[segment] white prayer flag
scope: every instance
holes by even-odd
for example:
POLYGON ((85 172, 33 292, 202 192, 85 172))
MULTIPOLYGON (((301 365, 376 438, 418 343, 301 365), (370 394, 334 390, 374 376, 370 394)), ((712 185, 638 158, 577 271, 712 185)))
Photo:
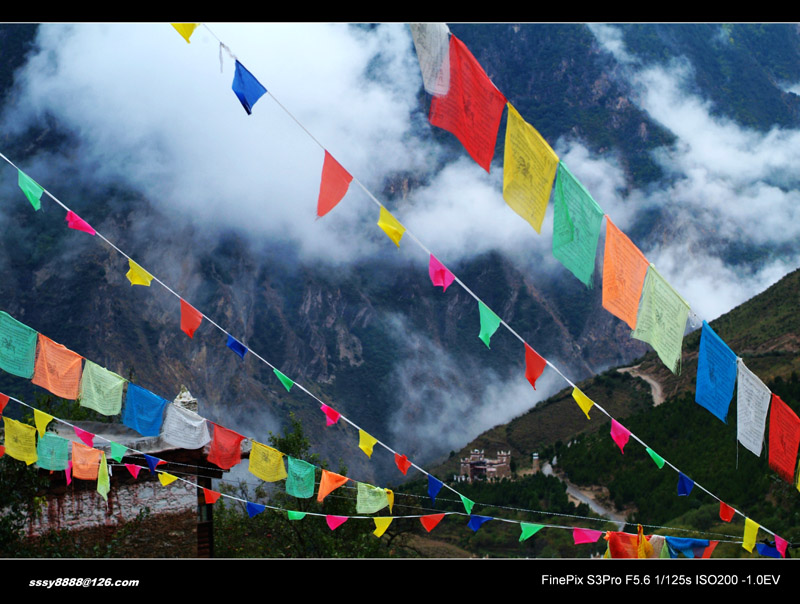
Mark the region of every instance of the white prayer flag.
POLYGON ((766 419, 771 399, 771 392, 756 375, 747 368, 742 360, 738 358, 738 367, 737 376, 738 384, 737 407, 737 438, 742 445, 757 456, 761 456, 766 419))

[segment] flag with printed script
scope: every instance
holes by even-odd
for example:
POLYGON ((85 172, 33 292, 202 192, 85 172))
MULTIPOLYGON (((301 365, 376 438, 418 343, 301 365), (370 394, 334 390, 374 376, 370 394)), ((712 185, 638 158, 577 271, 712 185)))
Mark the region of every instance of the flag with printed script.
POLYGON ((171 24, 181 36, 185 39, 187 43, 190 43, 190 38, 193 33, 200 23, 171 23, 171 24))
POLYGON ((545 359, 538 354, 538 353, 525 342, 525 357, 526 369, 525 376, 534 389, 536 389, 536 381, 541 375, 546 365, 545 359))
POLYGON ((472 158, 488 172, 493 158, 499 126, 506 100, 488 77, 478 62, 462 42, 451 34, 449 48, 450 72, 449 87, 446 95, 433 97, 430 108, 429 119, 432 125, 445 129, 457 137, 472 158))
POLYGON ((191 410, 182 407, 174 403, 170 403, 166 407, 165 419, 161 431, 161 435, 164 441, 175 447, 192 450, 201 448, 210 442, 211 438, 206 419, 191 410))
POLYGON ((429 94, 439 96, 446 95, 449 89, 450 66, 449 61, 449 29, 445 23, 412 23, 409 24, 422 75, 424 88, 429 94))
POLYGON ((761 380, 746 367, 743 360, 739 359, 737 377, 737 440, 746 448, 757 456, 761 455, 763 444, 765 425, 772 393, 761 380))
POLYGON ((725 423, 728 413, 729 405, 732 398, 736 380, 737 370, 737 356, 704 320, 702 326, 697 368, 696 389, 695 401, 725 423))
POLYGON ((103 456, 103 452, 78 442, 72 442, 72 477, 85 480, 97 480, 100 462, 103 456))
POLYGON ((800 420, 791 408, 777 395, 773 393, 770 412, 769 437, 769 465, 787 482, 793 483, 795 472, 798 449, 800 442, 800 420))
POLYGON ((385 207, 381 206, 379 217, 377 224, 395 244, 398 248, 406 229, 385 207))
POLYGON ((317 502, 322 502, 326 496, 330 494, 334 490, 345 484, 349 479, 345 476, 340 475, 323 469, 317 497, 317 502))
POLYGON ((231 430, 214 423, 214 431, 207 459, 222 469, 229 469, 241 462, 241 443, 245 437, 231 430))
POLYGON ((36 434, 36 428, 4 416, 5 440, 5 453, 13 458, 24 462, 29 465, 37 461, 36 434))
POLYGON ((202 314, 192 306, 182 299, 181 298, 180 303, 181 314, 180 327, 191 339, 202 322, 202 314))
POLYGON ((632 330, 636 327, 639 302, 649 264, 645 256, 613 222, 606 215, 606 235, 604 251, 603 270, 602 307, 628 324, 632 330))
POLYGON ((589 415, 590 409, 594 406, 594 402, 590 399, 578 388, 574 387, 572 391, 572 396, 581 409, 586 415, 587 419, 591 419, 589 415))
POLYGON ((123 392, 126 380, 120 376, 86 359, 82 374, 80 388, 80 405, 94 410, 101 414, 109 416, 121 413, 123 392))
POLYGON ((387 494, 385 489, 364 483, 357 482, 357 498, 356 509, 358 514, 372 514, 388 506, 389 504, 387 494))
POLYGON ((287 455, 287 476, 285 486, 287 494, 300 498, 309 498, 313 496, 315 485, 315 466, 305 461, 297 459, 287 455))
POLYGON ((127 389, 127 394, 122 416, 122 423, 135 430, 144 436, 159 436, 163 420, 163 414, 168 401, 161 397, 135 384, 129 383, 127 389))
POLYGON ((237 354, 243 360, 248 350, 247 347, 230 335, 228 335, 226 344, 228 348, 237 354))
POLYGON ((444 518, 445 514, 442 513, 438 514, 433 514, 420 517, 420 521, 423 526, 427 532, 431 532, 441 521, 444 518))
POLYGON ((455 279, 454 274, 450 271, 437 259, 430 253, 429 268, 429 275, 433 285, 436 286, 442 286, 444 292, 455 279))
POLYGON ((283 459, 284 455, 283 453, 273 448, 254 441, 253 440, 249 460, 249 471, 258 478, 267 482, 275 482, 287 478, 287 474, 283 459))
POLYGON ((681 350, 683 338, 690 307, 658 272, 652 264, 647 272, 642 293, 641 308, 639 312, 636 327, 630 336, 634 338, 649 343, 657 353, 662 362, 674 373, 680 373, 681 350))
POLYGON ((101 458, 99 464, 96 490, 103 498, 107 503, 108 499, 107 496, 110 489, 110 481, 108 468, 105 453, 101 453, 101 458))
POLYGON ((377 439, 360 429, 359 430, 359 447, 370 459, 373 452, 373 446, 377 443, 377 439))
POLYGON ((51 432, 47 432, 37 440, 37 464, 40 468, 53 471, 61 471, 66 470, 69 461, 70 447, 70 441, 51 432))
POLYGON ((249 116, 252 112, 252 106, 268 91, 238 60, 235 63, 235 72, 232 84, 232 89, 249 116))
POLYGON ((57 396, 70 400, 75 400, 79 397, 82 368, 82 357, 76 353, 57 343, 43 335, 39 334, 35 368, 32 382, 46 389, 57 396))
POLYGON ((483 341, 488 348, 490 348, 490 340, 492 336, 498 328, 501 322, 500 318, 482 302, 478 301, 479 308, 480 330, 478 337, 483 341))
POLYGON ((38 332, 16 320, 5 312, 0 311, 0 369, 17 376, 29 379, 34 375, 38 332))
POLYGON ((18 185, 34 208, 34 209, 38 211, 41 205, 41 197, 44 191, 42 187, 26 174, 20 170, 18 170, 18 185))
POLYGON ((562 161, 558 166, 556 178, 554 198, 553 255, 587 287, 592 287, 596 253, 604 212, 581 183, 574 177, 562 161))
POLYGON ((96 232, 88 223, 77 215, 73 211, 69 210, 65 219, 69 228, 87 233, 94 236, 96 232))
POLYGON ((317 207, 317 217, 321 217, 325 215, 337 205, 345 195, 353 178, 330 153, 326 150, 324 154, 324 158, 317 207))
POLYGON ((131 259, 129 259, 129 270, 126 274, 126 276, 132 285, 140 285, 149 287, 154 277, 131 259))
POLYGON ((534 128, 524 120, 514 107, 509 102, 505 144, 503 174, 503 197, 509 207, 532 226, 536 232, 540 233, 559 162, 559 158, 548 144, 534 128))
POLYGON ((289 378, 277 369, 273 369, 273 371, 276 376, 287 391, 290 392, 294 382, 289 378))

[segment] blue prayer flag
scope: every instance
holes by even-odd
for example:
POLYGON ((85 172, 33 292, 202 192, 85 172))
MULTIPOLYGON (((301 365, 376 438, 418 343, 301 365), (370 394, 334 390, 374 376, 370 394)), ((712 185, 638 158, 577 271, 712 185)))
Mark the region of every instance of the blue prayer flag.
POLYGON ((480 528, 483 524, 492 519, 492 517, 481 516, 477 515, 470 515, 470 519, 468 525, 469 528, 475 532, 480 528))
POLYGON ((698 360, 695 401, 725 423, 736 380, 737 368, 737 358, 735 354, 727 345, 713 330, 706 321, 703 321, 698 360))
POLYGON ((433 504, 435 505, 435 499, 442 486, 443 483, 431 475, 428 475, 428 493, 431 499, 433 504))
POLYGON ((252 113, 252 107, 257 101, 262 96, 267 92, 261 83, 237 60, 235 66, 235 73, 232 85, 232 89, 242 104, 248 115, 252 113))
POLYGON ((683 553, 688 558, 693 558, 699 553, 702 557, 702 553, 710 544, 709 540, 671 537, 667 536, 665 538, 671 558, 677 558, 679 553, 683 553), (701 551, 697 552, 698 548, 701 551))
POLYGON ((150 472, 155 475, 155 469, 158 464, 162 461, 158 458, 145 454, 144 455, 145 459, 149 468, 150 472))
POLYGON ((127 389, 126 401, 122 417, 123 424, 135 430, 144 436, 158 436, 163 422, 163 412, 168 401, 137 385, 129 383, 127 389))
POLYGON ((693 481, 682 473, 679 472, 678 488, 677 486, 679 496, 685 496, 689 495, 694 485, 694 481, 693 481))
POLYGON ((759 543, 755 545, 760 556, 766 556, 780 559, 782 557, 776 548, 762 543, 759 543))
POLYGON ((243 359, 248 350, 244 345, 234 338, 228 334, 227 346, 237 354, 243 359))
POLYGON ((247 512, 250 518, 252 518, 265 510, 265 506, 263 505, 250 502, 246 502, 247 512))

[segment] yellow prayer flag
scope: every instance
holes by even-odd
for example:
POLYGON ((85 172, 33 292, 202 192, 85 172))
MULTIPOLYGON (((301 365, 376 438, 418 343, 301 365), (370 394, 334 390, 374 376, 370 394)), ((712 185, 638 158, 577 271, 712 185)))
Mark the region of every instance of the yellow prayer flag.
POLYGON ((394 501, 394 494, 392 490, 388 489, 384 489, 386 493, 389 504, 389 509, 391 514, 394 501))
POLYGON ((758 530, 760 525, 748 518, 746 517, 742 547, 751 553, 755 545, 758 530))
POLYGON ((284 455, 280 451, 257 442, 253 440, 253 446, 250 454, 249 463, 249 471, 256 476, 264 481, 273 482, 287 478, 287 474, 283 459, 284 455))
POLYGON ((503 196, 507 204, 539 233, 546 211, 558 165, 559 158, 548 144, 534 128, 524 120, 509 102, 504 156, 503 179, 503 196))
POLYGON ((376 529, 373 533, 376 537, 381 537, 388 528, 391 523, 393 519, 392 517, 376 517, 373 519, 376 527, 376 529))
POLYGON ((49 422, 53 420, 53 416, 43 412, 37 409, 34 409, 34 421, 40 437, 44 435, 47 426, 49 422))
POLYGON ((377 439, 373 437, 364 431, 360 429, 359 432, 359 447, 370 459, 373 452, 373 446, 377 443, 377 439))
POLYGON ((159 480, 162 486, 166 486, 177 480, 177 477, 168 473, 164 472, 159 472, 158 475, 159 480))
POLYGON ((186 41, 190 44, 190 38, 195 29, 201 24, 199 23, 170 23, 186 41))
POLYGON ((406 229, 392 214, 388 212, 385 207, 381 206, 379 219, 377 224, 398 247, 406 229))
POLYGON ((131 259, 129 259, 129 264, 130 268, 126 275, 132 285, 137 285, 150 286, 153 276, 146 271, 131 259))
POLYGON ((587 419, 590 419, 589 415, 589 411, 595 403, 585 395, 581 390, 576 387, 573 388, 572 395, 574 399, 586 415, 587 419))
POLYGON ((38 460, 36 445, 36 428, 4 416, 5 436, 5 452, 13 458, 25 462, 28 466, 38 460))

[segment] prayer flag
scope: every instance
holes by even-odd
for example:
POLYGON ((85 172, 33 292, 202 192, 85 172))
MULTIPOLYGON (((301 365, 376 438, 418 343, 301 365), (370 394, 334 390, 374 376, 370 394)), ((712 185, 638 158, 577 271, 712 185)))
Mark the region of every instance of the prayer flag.
POLYGON ((405 475, 408 469, 411 465, 411 462, 408 460, 406 455, 400 455, 396 453, 395 456, 395 461, 396 465, 401 472, 405 475))
POLYGON ((719 514, 721 519, 726 522, 730 522, 734 515, 735 509, 721 501, 720 502, 720 510, 719 514))
POLYGON ((317 208, 317 217, 321 217, 325 215, 337 205, 345 195, 353 178, 326 149, 324 157, 317 208))
POLYGON ((401 240, 406 229, 384 206, 381 206, 379 217, 377 224, 395 244, 399 249, 400 240, 401 240))
POLYGON ((53 420, 53 416, 37 409, 34 409, 34 423, 37 429, 39 436, 42 437, 45 433, 47 425, 53 420))
POLYGON ((553 255, 584 284, 588 287, 592 288, 596 253, 604 212, 584 187, 570 172, 564 163, 560 161, 556 178, 554 202, 553 255))
POLYGON ((144 436, 159 436, 162 425, 164 410, 169 401, 135 384, 128 384, 125 406, 123 410, 122 419, 123 424, 135 430, 144 436))
POLYGON ((742 547, 751 553, 755 544, 758 530, 760 526, 749 518, 745 518, 745 524, 742 547))
POLYGON ((611 421, 611 429, 610 433, 613 440, 619 447, 622 453, 624 454, 624 447, 628 442, 630 435, 630 431, 613 419, 611 421))
POLYGON ((146 271, 129 257, 129 271, 125 274, 132 286, 135 285, 140 285, 149 287, 154 277, 146 271))
POLYGON ((0 369, 17 376, 29 379, 34 375, 36 353, 36 346, 39 333, 16 320, 5 312, 0 311, 0 369))
POLYGON ((103 455, 102 451, 87 446, 78 442, 72 442, 72 477, 77 479, 90 480, 97 480, 100 462, 103 455))
POLYGON ((590 399, 578 388, 574 387, 572 391, 572 396, 581 409, 586 415, 587 419, 591 419, 589 415, 590 410, 595 403, 590 399))
POLYGON ((154 475, 156 474, 156 468, 158 465, 162 465, 166 463, 165 461, 153 456, 147 454, 143 454, 146 462, 148 466, 150 473, 154 475))
POLYGON ((69 461, 70 441, 51 432, 47 432, 38 439, 36 451, 37 453, 37 464, 40 468, 53 471, 62 471, 66 469, 69 461))
POLYGON ((372 514, 388 506, 388 497, 385 489, 364 483, 357 482, 357 499, 356 510, 358 514, 372 514))
POLYGON ((521 530, 521 534, 519 540, 521 542, 526 540, 535 534, 542 529, 544 525, 525 523, 520 523, 521 530))
POLYGON ((73 211, 69 210, 65 219, 69 228, 76 230, 82 231, 94 236, 96 232, 86 221, 82 219, 76 214, 73 211))
POLYGON ((428 478, 428 493, 431 499, 433 505, 435 505, 435 499, 443 485, 443 483, 431 475, 429 473, 428 478))
POLYGON ((427 532, 431 532, 439 523, 445 516, 444 512, 439 514, 435 514, 423 516, 420 517, 420 521, 422 525, 423 525, 427 532))
POLYGON ((455 279, 454 274, 450 271, 433 256, 433 254, 430 254, 429 267, 429 276, 434 286, 442 286, 444 292, 455 279))
POLYGON ((71 484, 72 478, 72 461, 70 460, 67 465, 67 467, 65 471, 65 475, 66 483, 68 486, 71 484))
POLYGON ((603 534, 603 531, 584 529, 575 527, 573 530, 573 539, 575 545, 589 543, 594 543, 598 541, 603 534))
POLYGON ((235 64, 235 73, 232 85, 232 89, 249 116, 252 112, 252 107, 267 91, 263 85, 237 60, 235 64))
POLYGON ((79 399, 82 368, 82 357, 43 335, 39 334, 35 368, 32 382, 46 389, 57 396, 71 400, 79 399))
POLYGON ((287 477, 285 487, 287 494, 300 498, 309 498, 313 496, 315 485, 315 466, 305 461, 288 456, 288 462, 287 477))
POLYGON ((688 558, 692 558, 703 557, 703 555, 710 544, 709 540, 702 539, 670 537, 666 536, 666 541, 669 552, 671 558, 677 558, 681 553, 688 558))
POLYGON ((482 302, 478 300, 480 323, 480 332, 478 337, 483 341, 488 348, 490 348, 490 340, 492 336, 498 328, 501 322, 500 318, 482 302))
POLYGON ((467 514, 471 514, 472 509, 474 505, 474 501, 471 500, 462 495, 460 495, 461 500, 467 514))
POLYGON ((4 410, 10 399, 11 398, 7 395, 0 393, 0 414, 2 414, 4 410))
POLYGON ((493 158, 499 126, 506 100, 485 73, 478 62, 462 42, 451 34, 449 55, 450 65, 449 87, 446 95, 433 97, 430 108, 429 119, 431 124, 444 129, 455 135, 473 159, 488 172, 493 158))
POLYGON ((682 473, 680 471, 679 476, 677 488, 677 492, 678 496, 688 496, 690 493, 694 485, 694 481, 693 481, 682 473))
POLYGON ((737 377, 737 440, 746 448, 757 456, 761 456, 766 420, 772 394, 759 378, 746 367, 743 360, 739 359, 737 377))
POLYGON ((108 468, 105 453, 102 453, 101 456, 98 471, 97 484, 96 489, 106 502, 109 500, 107 496, 110 489, 110 482, 108 468))
POLYGON ((793 483, 794 479, 798 448, 800 444, 800 420, 788 405, 782 401, 778 395, 773 393, 770 413, 769 436, 769 465, 787 482, 793 483))
POLYGON ((409 24, 422 75, 424 87, 429 94, 441 96, 447 94, 449 87, 449 29, 445 23, 412 23, 409 24))
POLYGON ((245 437, 231 430, 218 425, 214 423, 214 432, 207 459, 222 469, 228 469, 240 463, 241 459, 241 442, 245 437))
POLYGON ((40 208, 41 204, 40 200, 43 193, 43 188, 25 173, 18 169, 18 185, 37 212, 40 208))
POLYGON ((377 443, 377 439, 373 437, 364 431, 359 428, 359 447, 370 459, 373 452, 373 446, 377 443))
POLYGON ((164 472, 158 472, 158 479, 162 486, 167 486, 176 480, 177 480, 177 477, 171 474, 164 472))
POLYGON ((243 359, 248 350, 243 344, 234 338, 228 334, 226 346, 229 348, 243 359))
POLYGON ((4 416, 5 440, 5 453, 13 458, 24 462, 29 465, 37 461, 36 432, 36 428, 4 416))
POLYGON ((726 424, 729 405, 733 395, 737 372, 737 356, 704 320, 702 328, 698 359, 695 401, 726 424))
POLYGON ((289 520, 301 520, 306 516, 306 512, 301 512, 289 510, 287 510, 287 516, 289 520))
POLYGON ((72 426, 76 435, 85 444, 90 447, 93 447, 94 444, 93 440, 95 435, 91 433, 76 426, 72 426))
POLYGON ((201 23, 171 23, 171 24, 181 36, 185 39, 187 43, 190 43, 190 38, 192 34, 195 30, 201 23))
POLYGON ((180 328, 191 338, 202 322, 203 315, 192 306, 182 299, 180 301, 181 315, 180 328))
POLYGON ((117 374, 99 366, 87 359, 84 365, 80 385, 80 406, 93 409, 99 413, 109 416, 117 415, 121 412, 123 392, 126 380, 117 374))
POLYGON ((326 416, 326 425, 330 426, 334 424, 339 420, 340 414, 332 408, 324 404, 321 405, 321 409, 326 416))
POLYGON ((340 475, 323 469, 317 497, 317 502, 322 502, 326 496, 336 489, 345 484, 349 479, 345 476, 340 475))
POLYGON ((273 448, 254 441, 253 440, 249 461, 249 471, 256 476, 261 479, 268 482, 275 482, 287 478, 287 474, 283 459, 283 453, 273 448))
POLYGON ((333 531, 345 522, 346 522, 348 518, 343 516, 327 515, 326 518, 326 522, 331 530, 333 531))
POLYGON ((526 378, 531 384, 534 389, 536 389, 536 381, 542 374, 546 365, 546 360, 542 357, 525 342, 525 354, 526 370, 525 374, 526 378))
POLYGON ((608 216, 606 216, 606 237, 604 251, 602 305, 605 309, 628 324, 631 329, 636 329, 639 302, 649 264, 645 256, 630 240, 624 233, 617 228, 608 216))
POLYGON ((788 542, 779 536, 775 534, 775 542, 776 548, 779 552, 782 558, 785 558, 786 551, 788 544, 788 542))
POLYGON ((115 442, 111 441, 110 445, 111 457, 117 462, 121 463, 124 456, 128 448, 115 442))
POLYGON ((204 487, 203 489, 204 499, 207 504, 214 504, 218 500, 221 495, 221 493, 212 490, 204 487))
POLYGON ((650 266, 643 286, 641 308, 632 337, 648 343, 654 348, 662 362, 674 373, 680 373, 681 352, 682 342, 690 307, 672 287, 666 282, 652 264, 650 266))
POLYGON ((662 469, 665 463, 664 459, 654 451, 647 446, 646 451, 650 456, 659 469, 662 469))
POLYGON ((387 530, 393 519, 393 517, 374 517, 374 521, 376 528, 373 534, 377 537, 381 537, 385 532, 387 530))
POLYGON ((161 436, 166 443, 179 448, 188 449, 199 449, 209 443, 211 438, 206 419, 194 412, 170 402, 166 407, 165 419, 161 431, 161 436))
POLYGON ((246 510, 250 518, 252 518, 261 513, 267 508, 263 505, 248 501, 246 504, 246 510))
POLYGON ((391 514, 394 502, 394 492, 390 489, 386 488, 388 489, 384 489, 386 493, 390 512, 391 514))
POLYGON ((780 558, 782 557, 776 548, 762 543, 756 544, 757 551, 759 555, 764 556, 775 558, 780 558))
POLYGON ((142 467, 134 464, 126 463, 125 466, 134 478, 134 479, 138 478, 138 474, 142 467))
POLYGON ((492 517, 481 516, 477 515, 470 515, 470 519, 468 523, 468 527, 475 532, 477 532, 481 526, 492 519, 492 517))
POLYGON ((277 369, 273 369, 273 371, 286 390, 290 392, 294 382, 289 378, 277 369))
POLYGON ((513 106, 508 102, 508 114, 506 132, 503 171, 503 197, 510 208, 526 221, 540 234, 559 161, 558 157, 549 145, 533 127, 525 121, 513 106))

